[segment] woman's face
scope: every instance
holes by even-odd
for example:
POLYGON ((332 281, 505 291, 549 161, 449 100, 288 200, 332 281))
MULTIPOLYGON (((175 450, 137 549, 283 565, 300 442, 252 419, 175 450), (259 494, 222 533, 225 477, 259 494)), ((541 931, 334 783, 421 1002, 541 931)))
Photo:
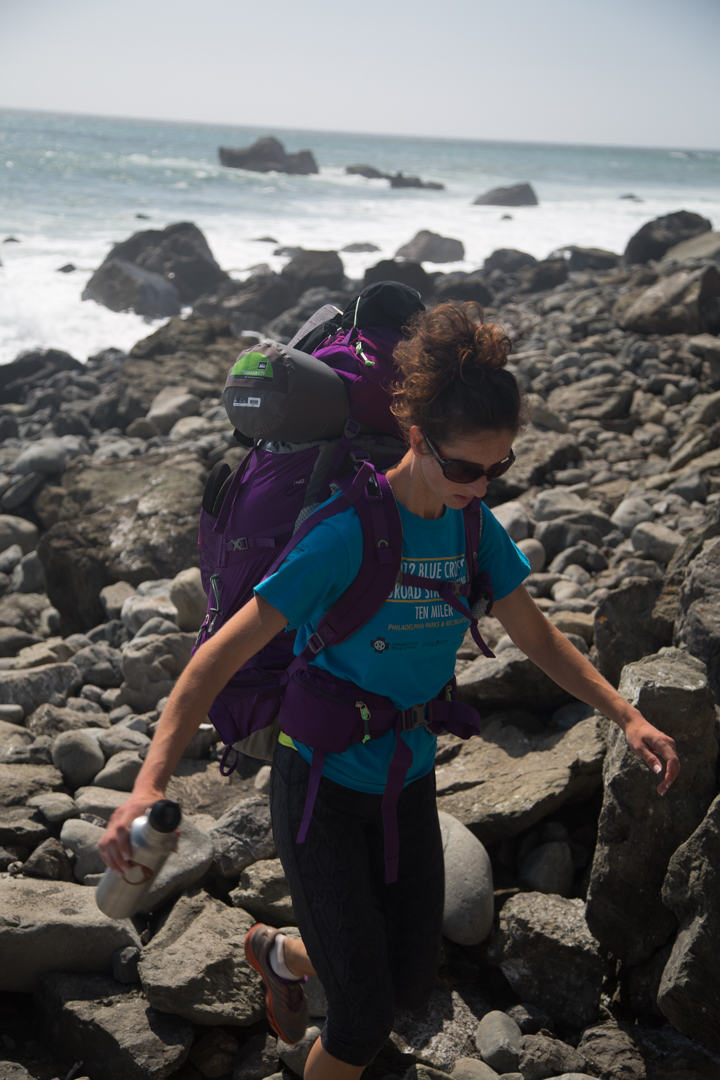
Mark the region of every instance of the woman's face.
MULTIPOLYGON (((411 430, 411 449, 417 458, 423 482, 433 495, 450 509, 460 509, 467 505, 473 497, 482 497, 487 493, 488 479, 484 476, 470 484, 455 484, 444 476, 442 468, 429 451, 419 428, 414 426, 411 430)), ((459 460, 483 466, 486 470, 509 456, 515 435, 510 431, 480 431, 440 444, 434 443, 435 448, 443 459, 459 460)))

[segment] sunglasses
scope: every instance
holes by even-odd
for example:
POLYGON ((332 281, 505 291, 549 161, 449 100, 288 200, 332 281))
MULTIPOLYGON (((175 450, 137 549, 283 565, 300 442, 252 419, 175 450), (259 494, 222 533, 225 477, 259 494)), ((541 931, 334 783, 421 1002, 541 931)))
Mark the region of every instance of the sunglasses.
POLYGON ((486 469, 482 466, 477 464, 460 460, 445 459, 441 457, 439 453, 427 435, 422 435, 431 453, 442 469, 443 475, 453 483, 462 484, 470 484, 485 476, 489 480, 496 479, 508 471, 517 458, 512 451, 507 458, 491 465, 486 469))

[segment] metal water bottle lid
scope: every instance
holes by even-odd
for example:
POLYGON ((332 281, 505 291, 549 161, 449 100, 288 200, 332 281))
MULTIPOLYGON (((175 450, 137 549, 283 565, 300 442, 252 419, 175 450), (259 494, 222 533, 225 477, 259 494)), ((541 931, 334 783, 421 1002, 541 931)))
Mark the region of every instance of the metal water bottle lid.
POLYGON ((175 831, 179 825, 181 818, 181 809, 179 803, 166 799, 162 799, 155 802, 152 806, 148 818, 149 823, 152 828, 158 832, 163 833, 169 833, 175 831))

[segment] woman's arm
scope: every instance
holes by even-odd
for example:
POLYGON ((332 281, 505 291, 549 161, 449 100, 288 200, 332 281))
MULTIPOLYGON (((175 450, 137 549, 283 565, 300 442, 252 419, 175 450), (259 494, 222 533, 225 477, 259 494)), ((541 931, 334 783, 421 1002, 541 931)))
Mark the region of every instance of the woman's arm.
POLYGON ((129 827, 134 818, 142 814, 149 805, 163 797, 166 786, 188 743, 206 716, 216 696, 235 672, 287 625, 286 617, 259 596, 255 596, 197 651, 175 685, 128 800, 112 814, 107 828, 99 844, 101 856, 108 866, 119 873, 126 869, 130 858, 129 827))
POLYGON ((593 666, 541 612, 522 584, 506 597, 495 602, 493 611, 514 643, 540 668, 559 685, 575 697, 587 703, 612 720, 621 728, 631 749, 657 774, 662 772, 661 758, 667 763, 665 775, 657 790, 660 795, 664 795, 679 772, 680 765, 672 739, 654 727, 609 684, 593 666))

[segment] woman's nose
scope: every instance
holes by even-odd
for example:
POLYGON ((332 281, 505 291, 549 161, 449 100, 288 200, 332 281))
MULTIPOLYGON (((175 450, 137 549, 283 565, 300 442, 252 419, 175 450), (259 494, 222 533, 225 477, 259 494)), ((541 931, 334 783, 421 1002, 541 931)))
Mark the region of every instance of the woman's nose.
POLYGON ((474 497, 483 498, 487 492, 488 482, 487 477, 482 477, 472 484, 468 485, 468 489, 472 493, 474 497))

